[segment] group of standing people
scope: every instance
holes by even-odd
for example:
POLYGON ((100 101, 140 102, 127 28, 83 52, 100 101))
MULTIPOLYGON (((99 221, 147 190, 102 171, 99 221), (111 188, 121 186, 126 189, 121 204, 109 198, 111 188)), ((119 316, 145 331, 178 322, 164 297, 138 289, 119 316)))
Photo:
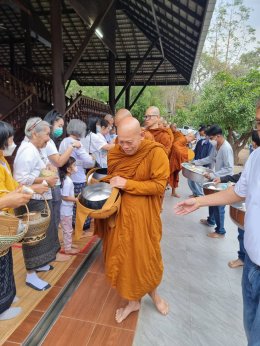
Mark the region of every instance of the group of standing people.
MULTIPOLYGON (((28 120, 25 130, 26 138, 18 149, 14 163, 14 180, 4 155, 4 150, 11 151, 13 133, 11 128, 7 123, 0 122, 0 138, 1 158, 0 173, 4 176, 3 181, 9 191, 14 191, 19 183, 31 186, 35 193, 29 197, 18 190, 7 195, 0 199, 1 207, 15 208, 27 203, 30 210, 39 210, 43 207, 46 199, 54 216, 46 233, 46 238, 34 246, 23 245, 23 253, 27 271, 26 285, 41 291, 51 287, 38 276, 38 272, 54 270, 52 263, 59 255, 60 245, 58 235, 58 225, 61 218, 64 231, 65 257, 72 253, 71 231, 75 218, 73 211, 76 195, 86 185, 86 170, 97 164, 102 167, 107 167, 107 176, 102 180, 121 190, 121 206, 114 223, 107 219, 95 222, 95 231, 103 240, 103 248, 106 276, 122 297, 128 300, 128 305, 116 310, 115 320, 120 323, 131 313, 140 309, 140 301, 145 294, 149 294, 156 308, 161 314, 166 315, 169 311, 168 303, 158 294, 158 287, 162 279, 163 265, 160 244, 162 233, 161 215, 163 197, 168 183, 172 186, 172 196, 179 197, 176 192, 181 163, 189 160, 188 144, 194 141, 195 137, 193 133, 189 133, 185 136, 178 131, 174 123, 170 128, 163 122, 158 107, 152 106, 145 111, 143 128, 127 109, 122 109, 117 112, 114 120, 117 128, 117 138, 110 131, 112 118, 99 120, 89 117, 88 124, 76 119, 71 120, 67 127, 68 136, 61 141, 58 151, 54 138, 61 136, 64 122, 59 113, 54 113, 45 120, 34 118, 28 120), (57 175, 41 176, 41 170, 53 167, 60 167, 60 181, 57 175), (9 201, 12 194, 19 195, 14 203, 9 201)), ((246 199, 245 240, 245 261, 243 278, 244 319, 246 332, 250 345, 258 345, 260 338, 259 332, 260 264, 259 252, 260 240, 257 223, 257 218, 260 208, 259 172, 260 162, 259 148, 249 158, 244 171, 235 187, 211 196, 192 198, 177 204, 175 213, 183 215, 206 205, 210 206, 208 218, 200 221, 203 225, 212 226, 216 224, 215 232, 208 234, 213 238, 221 238, 225 235, 224 220, 224 205, 246 199)), ((197 144, 200 148, 199 153, 195 151, 194 165, 214 165, 214 169, 208 175, 209 179, 217 181, 233 174, 233 153, 219 126, 213 125, 205 133, 205 128, 201 129, 201 137, 197 144)), ((2 277, 9 278, 2 285, 0 292, 0 319, 14 315, 10 308, 15 296, 15 286, 13 277, 11 249, 5 256, 0 257, 0 269, 2 277)), ((260 104, 258 103, 255 124, 260 136, 260 104)), ((201 196, 201 186, 196 186, 192 193, 201 196)))
MULTIPOLYGON (((175 212, 179 215, 184 215, 194 211, 201 207, 205 206, 214 207, 241 202, 245 202, 246 210, 244 228, 244 247, 242 285, 243 307, 243 314, 244 326, 249 346, 256 346, 260 344, 260 271, 260 235, 258 223, 258 219, 260 208, 260 178, 259 174, 260 164, 260 150, 259 147, 252 152, 247 161, 244 169, 234 187, 231 187, 226 190, 210 195, 189 199, 179 203, 175 207, 175 212)), ((256 132, 254 132, 254 141, 259 143, 260 133, 260 100, 256 106, 256 116, 253 124, 256 132)), ((220 179, 226 179, 221 176, 220 179)))
MULTIPOLYGON (((73 221, 75 217, 75 207, 76 196, 86 184, 86 170, 95 166, 107 167, 107 151, 114 147, 114 143, 108 143, 105 137, 110 128, 109 122, 104 119, 100 120, 95 117, 89 117, 87 124, 78 119, 71 120, 66 128, 68 136, 60 142, 59 140, 63 134, 64 122, 63 116, 55 111, 51 111, 42 119, 38 117, 30 118, 25 125, 25 136, 17 151, 16 145, 13 141, 14 131, 10 124, 0 121, 0 178, 1 202, 4 208, 9 208, 9 213, 14 213, 12 208, 16 208, 15 213, 20 215, 25 212, 25 203, 31 213, 44 210, 47 202, 51 214, 50 221, 45 237, 32 244, 22 243, 22 249, 26 272, 25 284, 36 291, 43 291, 51 287, 49 283, 42 279, 39 274, 53 270, 54 266, 49 263, 56 261, 66 261, 79 252, 72 243, 73 221), (64 253, 60 253, 61 247, 58 232, 60 221, 63 233, 64 253), (15 155, 12 171, 5 157, 15 155), (32 193, 23 193, 22 185, 30 187, 32 193), (12 195, 16 200, 9 202, 12 195)), ((22 310, 17 307, 11 307, 12 302, 17 300, 13 269, 12 252, 11 247, 6 254, 0 254, 0 320, 6 320, 17 316, 22 310)), ((89 228, 89 220, 87 220, 85 229, 89 228)))

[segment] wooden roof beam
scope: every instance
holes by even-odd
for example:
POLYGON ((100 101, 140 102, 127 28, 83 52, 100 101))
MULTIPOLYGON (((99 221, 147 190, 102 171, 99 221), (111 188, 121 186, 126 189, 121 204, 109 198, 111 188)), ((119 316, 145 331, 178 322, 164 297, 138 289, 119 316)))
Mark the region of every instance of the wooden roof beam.
POLYGON ((129 107, 129 110, 131 110, 131 109, 140 97, 148 84, 149 84, 151 80, 158 70, 164 61, 163 57, 160 62, 158 64, 154 70, 150 75, 150 76, 144 84, 142 88, 137 95, 134 100, 129 107))
MULTIPOLYGON (((115 0, 111 0, 104 12, 99 15, 94 22, 91 27, 86 34, 86 36, 81 45, 70 64, 67 70, 64 75, 64 82, 66 82, 70 77, 73 72, 73 71, 80 60, 86 49, 95 31, 98 27, 103 21, 113 4, 114 4, 115 0)), ((71 5, 75 8, 77 9, 78 8, 78 4, 77 0, 70 0, 71 5)), ((87 18, 87 13, 84 12, 82 7, 81 9, 82 13, 79 14, 79 16, 84 18, 85 15, 87 18)))
POLYGON ((122 95, 125 91, 130 85, 136 74, 140 68, 143 64, 149 54, 156 44, 158 40, 158 38, 155 40, 154 40, 148 48, 142 59, 141 59, 133 72, 130 77, 126 82, 126 83, 119 93, 117 97, 116 98, 115 103, 117 103, 122 95))

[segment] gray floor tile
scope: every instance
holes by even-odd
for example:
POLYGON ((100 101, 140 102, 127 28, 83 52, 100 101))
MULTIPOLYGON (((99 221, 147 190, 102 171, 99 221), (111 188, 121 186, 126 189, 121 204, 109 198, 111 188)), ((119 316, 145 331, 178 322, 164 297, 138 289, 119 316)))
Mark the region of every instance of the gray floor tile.
MULTIPOLYGON (((165 197, 162 216, 163 224, 163 236, 161 244, 164 263, 164 274, 162 282, 159 288, 159 293, 169 302, 170 312, 168 316, 162 316, 157 312, 148 296, 143 298, 134 342, 134 346, 243 346, 247 345, 242 322, 242 308, 241 281, 242 269, 230 269, 227 264, 229 260, 236 259, 238 246, 237 235, 237 228, 229 218, 229 207, 226 207, 225 227, 227 231, 225 239, 212 239, 207 236, 207 232, 214 230, 199 224, 199 219, 207 217, 207 208, 203 208, 192 214, 182 217, 174 215, 173 206, 178 200, 171 197, 168 190, 165 197)), ((179 191, 183 198, 187 198, 190 193, 185 179, 181 176, 181 187, 179 191)))

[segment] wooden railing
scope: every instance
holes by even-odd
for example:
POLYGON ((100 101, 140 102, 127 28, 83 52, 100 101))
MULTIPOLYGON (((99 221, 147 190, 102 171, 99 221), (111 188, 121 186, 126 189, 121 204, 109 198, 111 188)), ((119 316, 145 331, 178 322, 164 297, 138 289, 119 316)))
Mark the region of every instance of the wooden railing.
POLYGON ((16 77, 17 78, 33 88, 34 93, 38 95, 39 100, 40 100, 51 105, 52 101, 53 84, 51 79, 45 76, 38 73, 36 73, 24 67, 18 66, 20 65, 15 65, 14 69, 14 73, 16 77))
POLYGON ((24 99, 26 97, 33 93, 33 92, 32 88, 21 81, 12 75, 8 70, 4 68, 0 68, 0 84, 1 92, 6 96, 11 99, 15 101, 19 101, 24 99))
POLYGON ((109 113, 111 114, 111 111, 110 106, 100 101, 84 96, 80 92, 73 101, 71 98, 71 102, 66 111, 65 114, 66 121, 68 121, 75 118, 84 121, 86 121, 88 117, 92 115, 101 117, 109 113))
POLYGON ((1 120, 7 122, 13 126, 16 131, 16 132, 20 130, 18 129, 23 129, 25 125, 27 120, 33 115, 33 109, 34 111, 36 104, 37 106, 37 96, 32 94, 28 96, 5 115, 1 117, 1 120))

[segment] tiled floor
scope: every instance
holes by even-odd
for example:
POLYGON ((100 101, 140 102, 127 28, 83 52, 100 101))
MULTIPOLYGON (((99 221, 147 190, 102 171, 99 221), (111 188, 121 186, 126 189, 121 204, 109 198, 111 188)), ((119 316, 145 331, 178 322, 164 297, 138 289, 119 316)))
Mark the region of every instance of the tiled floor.
POLYGON ((41 277, 46 279, 51 277, 51 282, 52 286, 50 290, 43 292, 37 292, 30 289, 24 285, 24 266, 21 262, 22 261, 21 249, 15 249, 15 251, 20 253, 15 253, 14 258, 15 275, 18 294, 20 298, 19 302, 15 305, 21 305, 23 309, 22 316, 18 322, 17 319, 1 322, 0 327, 0 345, 8 345, 12 343, 21 345, 25 339, 38 322, 54 300, 58 296, 62 289, 75 272, 76 270, 86 258, 88 253, 97 241, 96 237, 92 237, 92 232, 90 236, 79 241, 78 244, 84 251, 71 259, 70 262, 65 262, 55 263, 55 267, 56 271, 54 270, 49 273, 41 273, 41 277), (86 247, 88 243, 90 246, 86 247), (3 342, 8 339, 6 343, 3 342))
MULTIPOLYGON (((166 317, 162 316, 156 312, 148 296, 143 299, 133 346, 246 346, 246 341, 242 321, 242 311, 241 280, 242 269, 230 269, 227 265, 228 261, 236 258, 238 249, 237 228, 229 218, 229 207, 226 207, 226 217, 225 221, 227 233, 225 239, 214 239, 207 237, 207 233, 214 230, 199 224, 199 219, 207 217, 207 207, 186 216, 176 216, 173 212, 173 206, 178 200, 171 197, 168 190, 164 199, 163 221, 163 238, 161 243, 165 269, 163 280, 158 292, 170 302, 170 314, 166 317)), ((179 192, 184 200, 190 193, 185 179, 181 177, 181 188, 179 192)))
POLYGON ((118 296, 114 289, 111 288, 105 277, 102 256, 100 255, 92 265, 90 269, 76 291, 68 302, 43 344, 47 346, 57 345, 98 346, 112 345, 110 346, 132 346, 138 313, 134 313, 125 321, 119 325, 115 321, 114 317, 116 308, 124 306, 126 302, 118 296))

